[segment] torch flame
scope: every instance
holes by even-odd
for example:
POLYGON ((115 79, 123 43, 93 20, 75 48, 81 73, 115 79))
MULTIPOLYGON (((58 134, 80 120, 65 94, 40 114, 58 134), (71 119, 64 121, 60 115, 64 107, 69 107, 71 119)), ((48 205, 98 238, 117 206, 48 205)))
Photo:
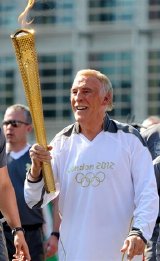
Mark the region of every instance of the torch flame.
POLYGON ((32 21, 28 22, 26 22, 26 19, 29 11, 33 6, 35 2, 35 0, 28 0, 28 3, 25 9, 20 15, 18 18, 18 20, 22 26, 23 28, 27 23, 27 25, 32 23, 32 21))

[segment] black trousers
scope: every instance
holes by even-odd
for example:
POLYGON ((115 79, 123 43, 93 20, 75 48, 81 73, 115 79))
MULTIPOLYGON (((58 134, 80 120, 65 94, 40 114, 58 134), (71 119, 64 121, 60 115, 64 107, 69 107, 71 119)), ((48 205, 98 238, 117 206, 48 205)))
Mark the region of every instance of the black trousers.
MULTIPOLYGON (((23 227, 25 231, 25 238, 28 245, 29 251, 31 256, 31 260, 34 261, 44 261, 45 259, 44 255, 43 240, 43 234, 42 225, 38 224, 34 225, 27 225, 23 226, 23 227)), ((10 228, 7 224, 3 224, 4 236, 5 234, 7 248, 10 261, 13 259, 13 254, 15 254, 14 239, 11 233, 11 229, 10 228)))
POLYGON ((7 251, 6 244, 3 232, 2 224, 0 222, 0 261, 8 261, 8 255, 7 251))
POLYGON ((156 224, 153 231, 152 237, 147 243, 147 245, 145 251, 145 261, 160 261, 160 224, 158 223, 156 223, 156 224))

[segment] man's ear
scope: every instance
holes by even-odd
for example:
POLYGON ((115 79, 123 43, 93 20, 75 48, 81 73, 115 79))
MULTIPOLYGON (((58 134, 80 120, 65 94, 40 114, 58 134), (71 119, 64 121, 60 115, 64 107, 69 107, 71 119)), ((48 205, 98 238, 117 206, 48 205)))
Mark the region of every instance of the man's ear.
POLYGON ((112 94, 113 93, 109 92, 105 95, 103 102, 103 104, 107 111, 111 111, 113 107, 113 99, 112 94))
POLYGON ((30 123, 27 127, 27 130, 29 133, 32 132, 33 128, 31 124, 30 123))
POLYGON ((103 101, 104 105, 110 104, 111 100, 112 96, 111 98, 111 93, 108 92, 105 96, 103 101))

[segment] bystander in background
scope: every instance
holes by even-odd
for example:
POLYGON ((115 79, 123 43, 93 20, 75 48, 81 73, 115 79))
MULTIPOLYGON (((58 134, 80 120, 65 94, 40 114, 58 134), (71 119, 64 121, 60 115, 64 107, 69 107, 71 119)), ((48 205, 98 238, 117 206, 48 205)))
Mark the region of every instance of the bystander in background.
MULTIPOLYGON (((55 258, 58 258, 56 254, 57 254, 58 248, 59 234, 59 230, 61 221, 60 212, 59 214, 59 209, 58 205, 59 197, 56 198, 48 204, 50 206, 50 210, 51 214, 50 216, 52 220, 51 220, 50 224, 51 223, 49 230, 49 235, 47 240, 45 243, 45 250, 47 261, 53 261, 57 259, 55 258)), ((45 208, 46 210, 46 207, 45 208)))
POLYGON ((155 115, 152 115, 150 116, 143 121, 141 125, 142 125, 140 129, 140 133, 141 133, 151 126, 155 124, 156 124, 160 123, 160 119, 159 116, 155 115))
MULTIPOLYGON (((3 133, 1 128, 0 130, 0 209, 4 215, 5 219, 10 227, 10 231, 12 230, 14 246, 15 246, 13 254, 15 255, 15 260, 20 260, 24 261, 25 260, 29 261, 30 257, 27 244, 26 243, 24 236, 24 232, 21 226, 16 199, 15 193, 11 182, 9 177, 7 168, 6 163, 7 165, 6 154, 6 146, 4 134, 3 133), (21 257, 24 256, 24 258, 21 257)), ((1 218, 0 221, 0 261, 8 261, 8 255, 2 227, 3 218, 1 218)))
MULTIPOLYGON (((30 113, 28 107, 21 104, 16 104, 7 108, 7 109, 4 115, 3 126, 4 133, 6 138, 7 152, 7 163, 9 175, 16 193, 17 202, 20 215, 20 219, 23 227, 25 231, 25 236, 29 249, 32 261, 44 261, 43 232, 42 226, 43 224, 43 217, 41 209, 30 209, 27 205, 24 199, 24 182, 26 175, 27 170, 30 168, 31 160, 30 161, 29 151, 30 145, 27 140, 28 139, 28 135, 32 130, 32 125, 30 113)), ((9 256, 9 260, 12 260, 13 253, 15 252, 15 248, 13 242, 13 237, 11 233, 11 229, 5 221, 3 227, 9 256)))
MULTIPOLYGON (((142 136, 147 144, 149 150, 151 154, 154 166, 159 196, 160 196, 160 118, 157 116, 150 116, 142 122, 143 127, 141 127, 140 131, 142 136)), ((160 210, 159 213, 154 230, 153 231, 152 238, 148 241, 147 246, 145 250, 145 261, 159 261, 160 259, 160 210)))

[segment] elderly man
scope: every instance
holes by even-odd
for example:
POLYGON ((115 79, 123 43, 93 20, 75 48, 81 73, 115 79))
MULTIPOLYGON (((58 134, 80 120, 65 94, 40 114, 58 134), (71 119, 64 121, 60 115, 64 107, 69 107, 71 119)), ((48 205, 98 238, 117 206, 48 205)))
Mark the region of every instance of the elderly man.
POLYGON ((38 206, 42 207, 59 194, 59 209, 62 219, 60 229, 59 252, 59 261, 115 261, 124 260, 124 252, 129 260, 138 255, 142 255, 146 244, 152 234, 158 212, 158 197, 156 183, 152 161, 150 154, 137 130, 130 126, 110 119, 106 111, 112 110, 113 102, 113 92, 110 80, 103 74, 96 70, 86 69, 78 72, 71 88, 71 104, 75 119, 75 123, 65 128, 59 133, 55 137, 48 148, 48 151, 38 144, 34 144, 30 150, 30 154, 32 161, 31 169, 28 173, 25 183, 25 198, 30 207, 34 208, 38 206), (44 190, 44 181, 41 173, 42 163, 52 161, 52 165, 57 185, 57 192, 47 194, 44 190))

